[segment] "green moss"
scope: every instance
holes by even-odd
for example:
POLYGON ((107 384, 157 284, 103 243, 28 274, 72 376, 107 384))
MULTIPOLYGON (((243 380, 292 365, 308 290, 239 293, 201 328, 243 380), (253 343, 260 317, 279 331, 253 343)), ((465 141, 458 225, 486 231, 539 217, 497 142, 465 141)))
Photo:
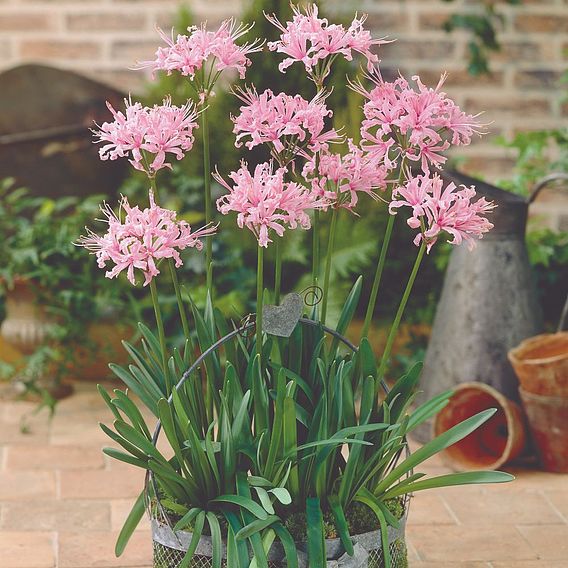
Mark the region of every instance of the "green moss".
MULTIPOLYGON (((361 534, 379 529, 380 527, 377 517, 367 505, 359 502, 353 502, 346 511, 346 517, 350 534, 354 535, 361 534)), ((306 540, 307 526, 305 514, 303 511, 297 511, 285 519, 285 524, 294 539, 299 542, 306 540)), ((339 538, 333 517, 330 511, 324 511, 324 527, 325 539, 339 538)), ((385 504, 388 510, 398 519, 402 518, 405 511, 404 502, 402 498, 386 500, 385 504)))

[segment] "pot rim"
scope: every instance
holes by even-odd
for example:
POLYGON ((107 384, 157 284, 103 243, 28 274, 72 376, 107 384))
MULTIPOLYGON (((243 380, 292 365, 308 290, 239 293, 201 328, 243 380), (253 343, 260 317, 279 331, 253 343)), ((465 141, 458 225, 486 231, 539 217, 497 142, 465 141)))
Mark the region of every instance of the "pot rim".
POLYGON ((546 339, 557 338, 566 338, 568 343, 568 331, 562 331, 554 333, 541 334, 525 339, 515 347, 509 350, 508 355, 509 359, 513 364, 530 365, 540 365, 558 362, 568 358, 568 351, 560 354, 549 357, 535 358, 524 358, 520 356, 520 352, 533 344, 546 339))
MULTIPOLYGON (((160 519, 152 518, 151 523, 151 530, 152 540, 165 547, 184 552, 188 549, 183 544, 181 539, 189 543, 193 534, 189 531, 181 530, 175 531, 160 519)), ((365 549, 369 550, 382 548, 381 529, 351 535, 352 541, 361 544, 365 549), (376 546, 370 547, 370 543, 375 543, 376 546)), ((399 521, 399 529, 389 526, 387 528, 388 543, 390 544, 401 538, 405 540, 405 535, 407 512, 399 521)), ((211 537, 207 535, 201 535, 195 554, 206 556, 211 547, 211 537)), ((325 539, 327 555, 339 552, 343 547, 340 537, 332 539, 325 539)), ((277 560, 285 555, 276 542, 271 551, 277 560)), ((306 541, 295 542, 298 551, 306 553, 306 541)), ((223 558, 226 554, 225 543, 223 541, 223 558)))

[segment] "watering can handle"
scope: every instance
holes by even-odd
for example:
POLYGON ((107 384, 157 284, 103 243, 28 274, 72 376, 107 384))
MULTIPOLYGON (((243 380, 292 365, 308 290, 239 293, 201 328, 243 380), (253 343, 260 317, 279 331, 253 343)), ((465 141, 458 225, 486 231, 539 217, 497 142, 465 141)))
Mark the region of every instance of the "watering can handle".
MULTIPOLYGON (((556 172, 546 176, 537 182, 533 188, 528 198, 527 203, 530 204, 534 201, 542 189, 552 182, 563 180, 568 182, 568 173, 556 172)), ((557 330, 557 332, 563 331, 567 316, 568 316, 568 295, 562 310, 557 330)))
POLYGON ((529 204, 533 203, 542 189, 551 183, 556 181, 563 180, 568 182, 568 173, 558 172, 554 172, 544 177, 535 184, 527 200, 528 205, 529 204))

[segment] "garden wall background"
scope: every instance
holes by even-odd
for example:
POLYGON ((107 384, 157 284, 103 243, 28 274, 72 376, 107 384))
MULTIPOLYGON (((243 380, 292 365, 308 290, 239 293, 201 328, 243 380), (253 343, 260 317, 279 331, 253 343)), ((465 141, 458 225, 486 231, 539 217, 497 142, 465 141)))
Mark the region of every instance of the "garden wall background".
MULTIPOLYGON (((383 68, 395 71, 399 68, 406 73, 419 72, 425 82, 436 84, 441 68, 449 72, 446 90, 471 112, 486 108, 485 119, 491 123, 491 134, 460 153, 467 155, 467 168, 472 172, 481 172, 489 179, 506 177, 513 162, 508 151, 493 144, 492 139, 501 133, 508 137, 517 131, 557 126, 568 119, 568 103, 563 100, 558 80, 568 64, 568 0, 526 0, 519 6, 497 2, 497 11, 504 18, 498 34, 503 49, 491 57, 492 76, 473 77, 466 72, 468 33, 462 32, 446 33, 441 27, 450 15, 479 9, 480 1, 462 0, 447 2, 436 0, 323 0, 323 4, 328 8, 369 13, 369 24, 378 36, 389 35, 399 40, 381 49, 383 68)), ((126 69, 136 60, 152 56, 158 42, 154 26, 169 27, 180 5, 179 0, 0 0, 0 70, 26 62, 44 62, 83 73, 126 90, 139 91, 143 86, 143 75, 126 69)), ((226 16, 238 14, 246 0, 190 0, 186 2, 197 20, 217 21, 226 16)), ((558 206, 546 206, 546 199, 538 205, 553 212, 554 225, 568 228, 567 207, 557 214, 558 206)))

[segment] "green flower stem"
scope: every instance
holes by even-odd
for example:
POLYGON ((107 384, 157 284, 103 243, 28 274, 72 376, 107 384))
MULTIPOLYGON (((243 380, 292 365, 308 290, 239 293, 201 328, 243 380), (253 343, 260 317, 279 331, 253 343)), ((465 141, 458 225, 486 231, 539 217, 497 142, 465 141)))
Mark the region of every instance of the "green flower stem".
POLYGON ((408 300, 421 264, 427 246, 425 240, 423 240, 414 263, 414 265, 408 281, 394 320, 389 333, 378 371, 378 378, 382 379, 386 370, 395 338, 408 300))
MULTIPOLYGON (((319 210, 315 208, 314 212, 312 233, 313 231, 312 254, 312 260, 313 264, 312 271, 312 279, 314 288, 318 284, 320 261, 319 254, 320 256, 319 236, 320 222, 319 224, 320 217, 319 210)), ((315 157, 315 173, 319 172, 319 151, 315 157)))
POLYGON ((275 243, 275 251, 276 255, 275 262, 275 275, 274 298, 274 303, 278 306, 280 302, 281 288, 282 264, 282 254, 280 238, 276 236, 275 243))
MULTIPOLYGON (((211 176, 210 149, 208 115, 208 110, 206 106, 200 114, 200 118, 203 140, 203 156, 204 178, 205 200, 205 218, 207 226, 212 220, 211 176)), ((213 295, 212 284, 213 269, 212 268, 212 237, 210 235, 205 237, 206 243, 206 262, 207 288, 212 296, 213 295)))
POLYGON ((389 214, 389 216, 382 244, 379 258, 374 278, 371 292, 363 326, 361 337, 367 339, 374 312, 383 271, 394 225, 395 216, 389 214))
POLYGON ((172 389, 171 388, 167 364, 167 356, 165 336, 163 323, 155 281, 153 278, 150 282, 150 287, 152 300, 154 309, 160 344, 162 360, 162 370, 163 370, 166 387, 166 393, 168 397, 172 389))
POLYGON ((320 265, 319 256, 319 211, 314 209, 314 214, 312 232, 313 241, 312 244, 312 277, 313 285, 317 287, 319 272, 319 263, 320 265))
MULTIPOLYGON (((185 308, 183 302, 178 278, 173 259, 169 258, 168 263, 175 292, 181 321, 185 338, 190 341, 190 346, 193 348, 189 325, 185 308)), ((149 179, 154 195, 155 201, 158 202, 158 191, 155 176, 151 176, 149 179)))
MULTIPOLYGON (((374 278, 361 336, 361 338, 367 338, 374 312, 383 271, 395 221, 394 216, 389 213, 389 217, 382 244, 378 262, 374 278)), ((406 163, 406 158, 403 158, 401 165, 397 186, 401 186, 406 179, 405 169, 406 163)))
POLYGON ((326 322, 326 318, 328 301, 329 291, 329 284, 331 271, 332 259, 335 247, 335 240, 337 227, 338 214, 339 210, 336 206, 333 210, 328 243, 326 254, 326 263, 323 288, 322 310, 321 315, 321 321, 324 325, 326 322))
POLYGON ((257 353, 262 357, 262 319, 263 297, 263 256, 264 250, 262 246, 258 246, 257 265, 257 294, 256 317, 256 345, 257 353))
POLYGON ((177 273, 173 259, 168 259, 168 260, 173 284, 176 296, 179 311, 185 338, 189 342, 189 346, 191 350, 191 359, 193 356, 193 341, 191 335, 187 316, 182 297, 181 290, 177 273))

